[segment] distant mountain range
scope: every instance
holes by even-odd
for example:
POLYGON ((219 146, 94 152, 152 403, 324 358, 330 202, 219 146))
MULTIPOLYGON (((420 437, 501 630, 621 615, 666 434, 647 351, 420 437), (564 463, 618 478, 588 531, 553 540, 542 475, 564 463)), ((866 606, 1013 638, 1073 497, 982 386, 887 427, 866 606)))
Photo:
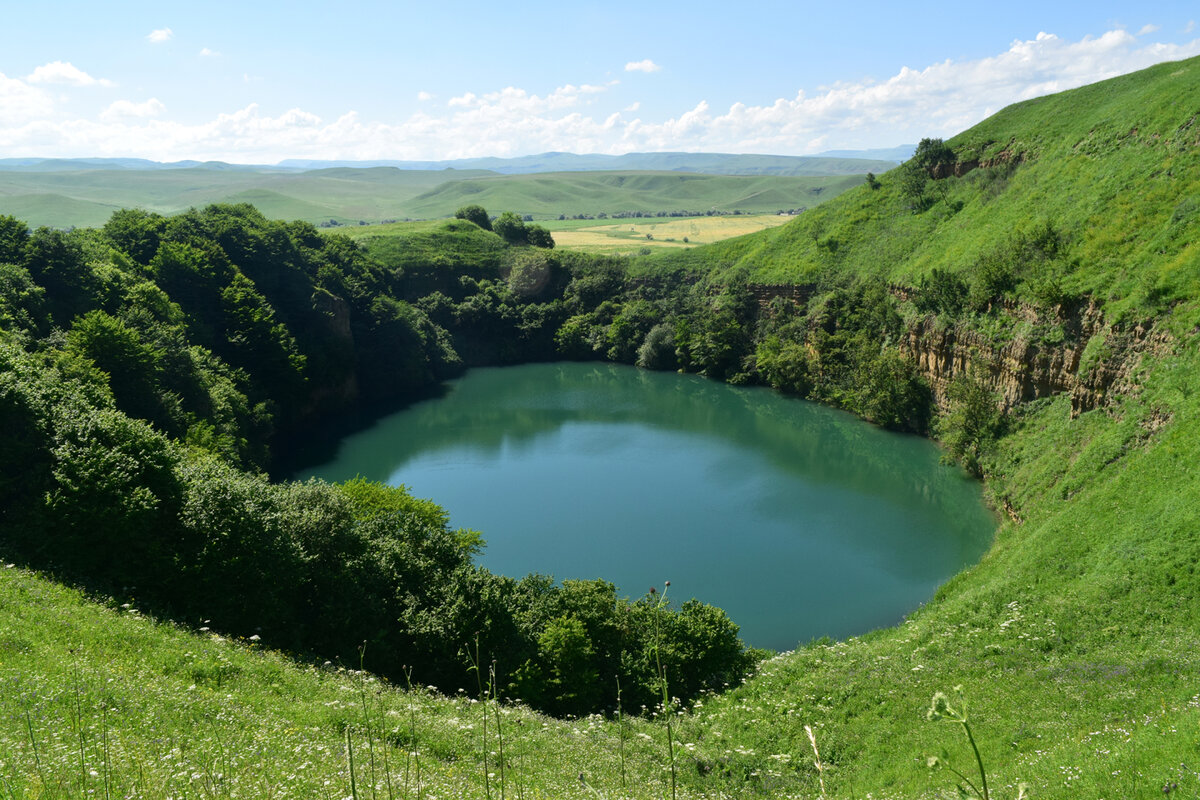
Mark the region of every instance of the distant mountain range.
POLYGON ((619 156, 554 152, 510 158, 492 157, 436 161, 287 159, 273 165, 234 164, 218 161, 195 161, 160 162, 136 158, 0 158, 0 171, 43 172, 67 172, 97 170, 164 170, 193 169, 260 172, 305 171, 314 169, 391 167, 404 170, 436 171, 445 170, 485 170, 501 174, 591 171, 668 171, 726 175, 830 176, 884 172, 912 155, 915 145, 904 145, 888 149, 831 151, 815 156, 785 156, 754 154, 690 153, 681 152, 631 153, 619 156))
MULTIPOLYGON (((120 207, 137 207, 166 214, 218 202, 251 202, 270 217, 342 224, 409 218, 423 219, 449 216, 462 204, 479 203, 494 211, 510 210, 540 218, 625 212, 707 211, 764 213, 812 207, 860 183, 867 172, 884 173, 896 165, 898 159, 863 158, 851 150, 846 155, 792 156, 701 153, 633 153, 620 156, 554 153, 508 158, 486 158, 445 161, 323 161, 292 159, 273 165, 244 165, 213 161, 157 162, 139 158, 0 159, 0 214, 12 215, 34 226, 68 227, 101 225, 120 207)), ((906 156, 912 147, 870 152, 906 156)))
MULTIPOLYGON (((554 172, 608 171, 665 171, 725 175, 829 176, 883 172, 895 166, 902 159, 851 155, 827 156, 781 156, 773 155, 667 152, 611 155, 551 152, 511 158, 491 157, 445 161, 373 161, 365 162, 288 159, 279 163, 280 167, 311 169, 338 167, 388 166, 403 169, 435 170, 442 169, 481 169, 503 174, 524 174, 554 172)), ((907 154, 911 154, 913 147, 907 147, 907 154)), ((906 147, 892 149, 902 152, 906 147)))

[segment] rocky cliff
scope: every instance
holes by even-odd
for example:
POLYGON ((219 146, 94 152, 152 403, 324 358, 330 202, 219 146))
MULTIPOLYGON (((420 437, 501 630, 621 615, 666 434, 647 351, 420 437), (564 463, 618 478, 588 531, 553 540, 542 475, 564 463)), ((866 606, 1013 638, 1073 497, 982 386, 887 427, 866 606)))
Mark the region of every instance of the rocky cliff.
POLYGON ((1143 325, 1119 326, 1107 322, 1096 305, 1090 301, 1064 313, 1048 314, 1027 306, 1006 307, 1000 312, 1009 317, 1013 337, 1000 341, 963 322, 948 324, 934 316, 920 318, 908 327, 899 346, 914 361, 929 382, 938 405, 944 403, 949 382, 962 372, 973 374, 999 396, 1006 411, 1020 403, 1060 393, 1070 394, 1073 415, 1107 405, 1116 397, 1136 389, 1133 375, 1144 354, 1169 352, 1173 340, 1165 331, 1143 325))

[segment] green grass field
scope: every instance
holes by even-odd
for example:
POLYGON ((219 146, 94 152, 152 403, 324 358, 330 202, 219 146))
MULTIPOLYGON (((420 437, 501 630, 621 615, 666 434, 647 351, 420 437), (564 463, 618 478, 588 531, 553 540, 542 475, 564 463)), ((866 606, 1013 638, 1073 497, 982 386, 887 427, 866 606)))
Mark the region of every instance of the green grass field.
POLYGON ((718 216, 660 220, 633 219, 600 224, 596 221, 573 221, 569 227, 562 222, 552 221, 545 224, 553 233, 556 247, 583 252, 630 255, 638 253, 647 248, 684 248, 695 247, 776 227, 790 221, 792 217, 788 215, 761 215, 718 216), (576 222, 589 222, 585 226, 576 222))
POLYGON ((402 170, 390 167, 325 169, 308 171, 224 170, 199 167, 155 170, 0 171, 0 213, 19 217, 32 225, 64 228, 102 225, 117 208, 137 207, 167 215, 214 203, 251 202, 270 218, 306 220, 315 224, 332 220, 344 225, 395 219, 449 218, 460 206, 478 202, 496 213, 509 210, 542 218, 628 211, 744 211, 766 213, 799 207, 812 207, 863 181, 862 175, 808 176, 741 176, 638 172, 620 173, 592 172, 519 175, 500 175, 480 170, 402 170))
MULTIPOLYGON (((768 214, 764 215, 723 215, 683 218, 638 218, 623 220, 548 220, 536 223, 551 230, 557 248, 582 252, 615 255, 632 255, 648 248, 685 248, 703 245, 783 225, 793 218, 787 215, 768 214)), ((394 238, 408 242, 425 241, 449 224, 445 219, 360 226, 356 225, 329 229, 330 233, 343 235, 374 248, 380 247, 385 239, 394 238)), ((417 249, 432 257, 432 244, 420 244, 417 249)))

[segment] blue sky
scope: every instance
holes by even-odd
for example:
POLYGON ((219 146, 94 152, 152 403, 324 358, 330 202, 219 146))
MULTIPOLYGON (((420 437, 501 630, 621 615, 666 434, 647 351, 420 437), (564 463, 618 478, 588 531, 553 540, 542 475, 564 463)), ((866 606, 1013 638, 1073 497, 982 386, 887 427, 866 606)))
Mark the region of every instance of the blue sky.
POLYGON ((1014 101, 1200 53, 1199 6, 1194 2, 1029 2, 940 4, 763 2, 550 3, 216 2, 180 4, 119 1, 108 3, 22 3, 6 9, 0 36, 0 156, 134 156, 164 160, 194 158, 269 164, 283 158, 437 159, 489 155, 511 156, 554 150, 613 153, 670 150, 807 154, 829 149, 886 147, 928 136, 950 136, 1014 101))

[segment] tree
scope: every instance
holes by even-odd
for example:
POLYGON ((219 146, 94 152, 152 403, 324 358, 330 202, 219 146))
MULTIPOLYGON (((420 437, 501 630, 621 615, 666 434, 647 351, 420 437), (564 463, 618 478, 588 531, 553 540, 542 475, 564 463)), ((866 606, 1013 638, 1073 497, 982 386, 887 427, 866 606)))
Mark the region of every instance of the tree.
POLYGON ((948 409, 938 421, 936 431, 946 449, 948 457, 961 463, 966 470, 977 477, 982 476, 983 468, 982 459, 1002 431, 1003 416, 997 405, 995 395, 986 388, 978 377, 961 372, 951 382, 947 389, 948 409))
POLYGON ((505 211, 495 222, 492 229, 511 245, 522 245, 528 243, 528 230, 523 220, 513 212, 505 211))
POLYGON ((539 225, 530 225, 526 227, 528 243, 535 247, 550 249, 554 248, 555 242, 549 230, 539 225))
POLYGON ((949 167, 955 164, 957 160, 953 150, 939 138, 922 138, 908 164, 921 169, 927 173, 930 177, 934 177, 934 172, 939 168, 949 167))
POLYGON ((148 265, 157 252, 167 221, 164 217, 139 209, 122 209, 115 212, 103 226, 102 231, 114 245, 131 257, 139 264, 148 265))
POLYGON ((491 221, 487 212, 481 205, 475 204, 460 207, 455 213, 455 217, 459 219, 463 219, 474 223, 483 229, 489 231, 493 230, 491 221))
POLYGON ((25 223, 11 216, 0 215, 0 263, 20 263, 23 257, 25 247, 30 235, 28 228, 25 223))

